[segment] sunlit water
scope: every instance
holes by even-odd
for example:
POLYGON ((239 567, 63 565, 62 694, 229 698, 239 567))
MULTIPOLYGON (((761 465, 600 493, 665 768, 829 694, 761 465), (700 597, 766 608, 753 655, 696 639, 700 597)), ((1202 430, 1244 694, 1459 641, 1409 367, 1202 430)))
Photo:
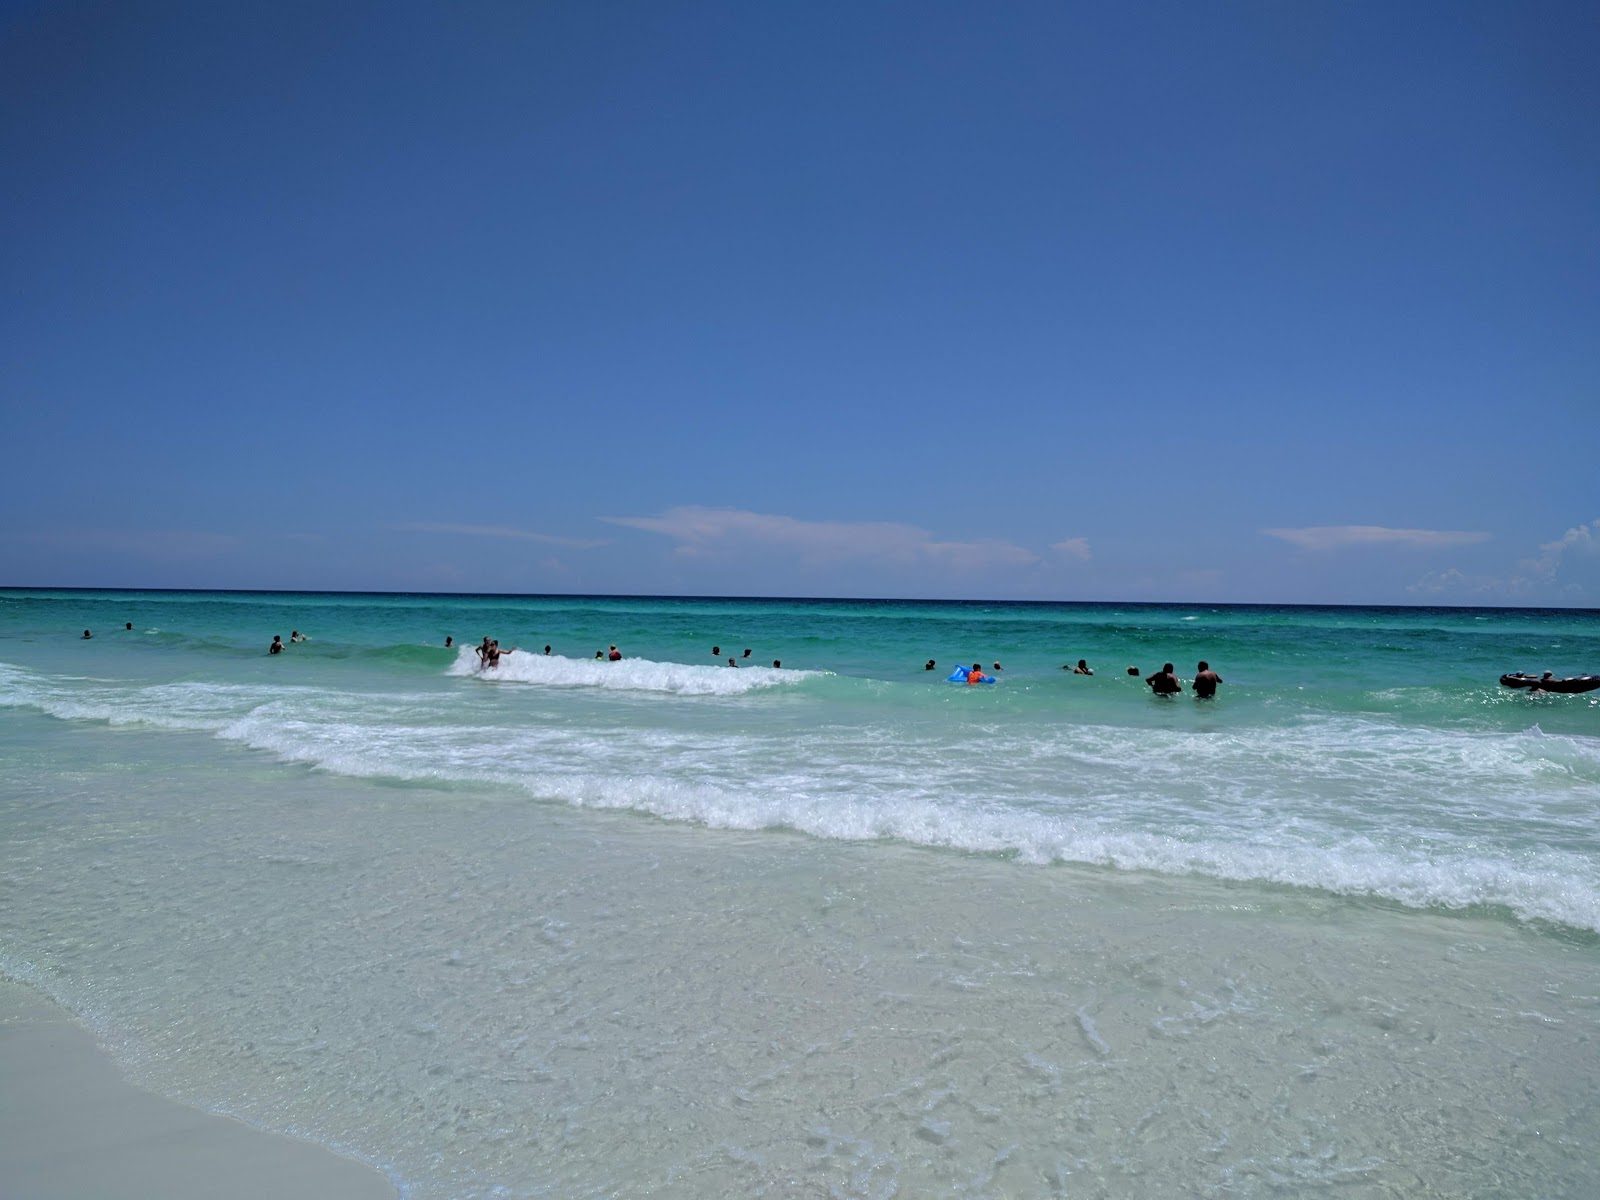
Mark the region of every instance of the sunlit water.
POLYGON ((1554 612, 23 592, 0 592, 0 962, 89 1019, 134 1076, 157 1090, 326 1142, 383 1166, 414 1197, 661 1195, 1295 1195, 1337 1185, 1344 1195, 1600 1195, 1595 1041, 1600 1008, 1600 696, 1528 696, 1496 685, 1502 670, 1600 671, 1600 613, 1554 612), (1216 701, 1159 700, 1122 669, 1174 661, 1186 678, 1205 657, 1226 680, 1216 701), (490 674, 444 636, 520 646, 490 674), (993 688, 944 683, 954 665, 1004 663, 993 688), (268 657, 265 644, 294 628, 313 639, 268 657), (1086 656, 1095 677, 1060 670, 1086 656))

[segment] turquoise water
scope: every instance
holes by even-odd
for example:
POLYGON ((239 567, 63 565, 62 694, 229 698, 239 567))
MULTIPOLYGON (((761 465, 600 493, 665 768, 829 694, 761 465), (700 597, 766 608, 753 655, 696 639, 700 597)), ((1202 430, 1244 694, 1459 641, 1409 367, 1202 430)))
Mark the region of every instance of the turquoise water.
POLYGON ((40 986, 93 1022, 135 1075, 159 1090, 338 1146, 382 1165, 416 1196, 638 1194, 1268 1195, 1334 1185, 1376 1195, 1589 1194, 1600 984, 1600 694, 1531 696, 1497 686, 1502 671, 1600 672, 1600 612, 1564 611, 0 590, 0 721, 5 727, 0 969, 40 986), (1158 699, 1124 668, 1174 662, 1185 681, 1203 657, 1225 680, 1216 700, 1158 699), (954 665, 1000 661, 995 687, 944 683, 954 665), (485 673, 469 648, 486 634, 519 650, 485 673), (311 639, 267 655, 293 629, 311 639), (1093 678, 1061 670, 1085 657, 1093 678))

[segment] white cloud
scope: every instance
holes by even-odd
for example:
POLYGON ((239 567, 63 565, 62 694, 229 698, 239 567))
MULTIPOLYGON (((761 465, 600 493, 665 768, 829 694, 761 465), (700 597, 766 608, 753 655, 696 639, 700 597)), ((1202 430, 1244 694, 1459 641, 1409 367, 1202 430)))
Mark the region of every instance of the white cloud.
POLYGON ((396 531, 461 536, 490 537, 525 540, 546 544, 588 549, 604 545, 603 541, 576 539, 508 527, 442 522, 413 522, 389 526, 396 531))
POLYGON ((680 542, 679 553, 706 554, 717 546, 752 543, 790 551, 809 563, 832 563, 866 559, 906 565, 929 562, 974 569, 1025 565, 1037 562, 1037 556, 1024 548, 1003 541, 939 542, 926 530, 900 523, 808 521, 781 515, 694 506, 678 506, 653 517, 601 517, 610 523, 665 535, 680 542))
POLYGON ((1091 558, 1091 551, 1088 539, 1084 537, 1077 537, 1064 540, 1053 544, 1051 548, 1061 553, 1086 561, 1091 558))
POLYGON ((1469 575, 1454 567, 1431 572, 1406 587, 1410 594, 1435 596, 1450 595, 1509 595, 1514 591, 1506 581, 1487 576, 1469 575))
POLYGON ((1261 530, 1264 534, 1286 541, 1303 550, 1318 552, 1353 546, 1385 545, 1417 549, 1445 548, 1479 543, 1490 539, 1492 534, 1485 532, 1451 531, 1413 529, 1396 529, 1377 526, 1349 525, 1309 527, 1295 529, 1273 528, 1261 530))
POLYGON ((1553 577, 1559 568, 1564 557, 1570 551, 1592 553, 1600 548, 1600 519, 1568 529, 1562 537, 1539 546, 1540 554, 1535 558, 1522 560, 1520 566, 1545 578, 1553 577))

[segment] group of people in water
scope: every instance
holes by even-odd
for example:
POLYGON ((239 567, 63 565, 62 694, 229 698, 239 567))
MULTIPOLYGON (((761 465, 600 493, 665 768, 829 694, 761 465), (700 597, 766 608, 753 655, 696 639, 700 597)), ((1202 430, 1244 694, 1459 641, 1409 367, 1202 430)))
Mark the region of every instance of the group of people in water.
MULTIPOLYGON (((281 639, 281 635, 274 635, 272 643, 269 647, 269 654, 277 654, 283 652, 284 644, 281 639)), ((297 629, 291 632, 290 644, 299 644, 310 640, 308 636, 301 634, 297 629)))
MULTIPOLYGON (((1600 689, 1600 676, 1593 675, 1559 679, 1547 670, 1541 677, 1523 673, 1503 675, 1500 680, 1504 686, 1527 689, 1530 695, 1552 692, 1581 692, 1600 689)), ((1185 690, 1170 661, 1159 670, 1143 679, 1158 698, 1175 696, 1185 690)), ((1214 698, 1223 678, 1201 659, 1191 682, 1194 696, 1201 699, 1214 698)), ((516 652, 518 648, 502 649, 498 641, 486 635, 476 649, 481 669, 497 669, 501 657, 516 652)), ((981 663, 975 662, 958 681, 971 685, 995 682, 995 677, 985 673, 981 663)), ((617 662, 625 657, 615 643, 606 650, 595 651, 595 660, 617 662)), ((1082 657, 1074 664, 1064 664, 1061 669, 1075 675, 1095 675, 1086 660, 1082 657)), ((277 655, 287 648, 280 635, 274 635, 267 653, 277 655)), ((739 657, 727 656, 727 666, 737 668, 753 654, 749 647, 739 657)), ((297 644, 309 641, 309 637, 293 629, 288 644, 297 644)), ((1131 665, 1125 669, 1128 676, 1141 678, 1140 668, 1131 665)), ((924 663, 924 672, 937 670, 937 661, 931 658, 924 663)), ((721 659, 722 652, 720 645, 712 645, 711 657, 721 659)), ((991 669, 997 674, 1005 670, 1000 662, 994 661, 991 669)), ((93 638, 91 629, 84 629, 81 641, 93 638)), ((453 637, 446 636, 445 648, 454 648, 453 637)), ((552 645, 543 646, 543 655, 551 656, 552 645)), ((781 669, 781 660, 773 659, 772 668, 781 669)), ((125 622, 125 631, 133 631, 133 622, 125 622)))
MULTIPOLYGON (((1144 678, 1156 696, 1173 696, 1183 691, 1183 685, 1175 674, 1173 664, 1167 661, 1159 671, 1144 678)), ((1208 662, 1200 660, 1192 685, 1196 698, 1214 698, 1218 687, 1223 681, 1219 674, 1210 668, 1208 662)), ((959 668, 952 681, 973 685, 996 682, 994 676, 986 674, 981 663, 975 661, 969 669, 959 668)), ((1088 665, 1086 659, 1080 658, 1075 665, 1065 663, 1061 669, 1076 675, 1092 676, 1095 672, 1088 665)), ((922 667, 924 671, 931 672, 937 669, 937 660, 929 658, 922 667)), ((1138 666, 1129 666, 1126 673, 1132 677, 1142 677, 1138 666)), ((994 661, 991 669, 998 674, 1004 670, 1000 661, 994 661)))
MULTIPOLYGON (((1156 696, 1170 697, 1183 691, 1183 685, 1174 672, 1173 663, 1167 662, 1161 670, 1144 679, 1156 696)), ((1223 679, 1202 659, 1198 664, 1192 687, 1197 698, 1213 698, 1223 679)), ((475 650, 482 670, 498 668, 501 657, 517 652, 519 648, 502 649, 497 639, 485 636, 475 650)), ((986 674, 980 662, 975 662, 965 674, 964 682, 969 685, 995 682, 994 676, 986 674)), ((607 650, 595 652, 595 661, 621 661, 624 656, 616 644, 611 644, 607 650)), ((1075 665, 1063 665, 1062 669, 1077 675, 1094 675, 1085 659, 1080 658, 1075 665)), ((727 656, 727 666, 737 668, 753 654, 751 648, 745 648, 739 657, 727 656)), ((281 635, 274 635, 267 653, 278 654, 286 650, 281 635)), ((309 641, 309 637, 293 629, 289 644, 297 644, 309 641)), ((929 658, 922 669, 930 672, 937 669, 936 660, 929 658)), ((712 645, 712 658, 722 658, 721 645, 712 645)), ((1140 677, 1140 669, 1130 665, 1126 670, 1129 676, 1140 677)), ((1003 665, 997 660, 991 666, 996 674, 1004 671, 1003 665)), ((542 652, 544 656, 552 656, 552 646, 546 643, 542 652)), ((454 648, 453 637, 446 636, 445 648, 454 648)), ((92 632, 85 628, 82 640, 92 639, 92 632)), ((781 660, 773 659, 773 669, 781 669, 781 660)), ((124 629, 131 631, 134 624, 127 622, 124 629)), ((1512 686, 1529 686, 1518 682, 1512 686)))
MULTIPOLYGON (((1144 679, 1155 695, 1165 697, 1175 696, 1183 691, 1183 685, 1175 674, 1173 664, 1167 661, 1160 670, 1144 679)), ((1196 698, 1207 699, 1215 697, 1218 685, 1223 682, 1219 674, 1211 669, 1207 661, 1199 660, 1192 685, 1196 698)), ((1138 668, 1130 666, 1127 674, 1137 677, 1139 673, 1138 668)))

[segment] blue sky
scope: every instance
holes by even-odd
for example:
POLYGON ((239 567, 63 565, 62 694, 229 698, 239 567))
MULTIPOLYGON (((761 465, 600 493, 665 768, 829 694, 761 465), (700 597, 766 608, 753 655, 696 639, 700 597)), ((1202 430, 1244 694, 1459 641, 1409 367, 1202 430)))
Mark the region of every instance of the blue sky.
POLYGON ((0 584, 1561 605, 1600 605, 1600 10, 1594 3, 841 4, 351 4, 5 4, 0 14, 0 402, 9 434, 0 484, 0 584))

